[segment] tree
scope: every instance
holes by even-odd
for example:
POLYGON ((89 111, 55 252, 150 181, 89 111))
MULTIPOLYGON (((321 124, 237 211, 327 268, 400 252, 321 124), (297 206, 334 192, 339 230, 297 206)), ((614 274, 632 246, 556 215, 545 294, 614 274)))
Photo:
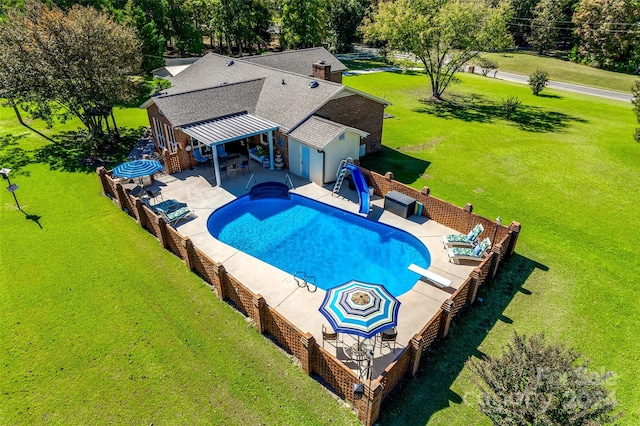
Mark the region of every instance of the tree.
POLYGON ((640 33, 638 29, 640 24, 640 0, 613 0, 604 2, 599 0, 581 0, 573 17, 573 22, 576 26, 575 33, 579 40, 578 47, 578 54, 593 66, 601 68, 618 70, 628 72, 636 72, 640 66, 640 33))
MULTIPOLYGON (((634 106, 634 111, 638 121, 640 124, 640 80, 635 80, 635 84, 632 88, 632 96, 633 94, 632 103, 634 106)), ((634 136, 636 141, 640 143, 640 128, 637 128, 634 136)))
POLYGON ((133 98, 137 90, 130 76, 138 72, 140 65, 140 46, 133 28, 116 23, 106 14, 89 7, 75 6, 67 13, 54 6, 50 8, 36 1, 26 1, 24 13, 16 8, 9 11, 6 18, 0 26, 0 97, 6 97, 37 117, 45 119, 51 125, 55 117, 63 120, 73 116, 77 117, 94 136, 103 136, 112 107, 133 98))
POLYGON ((589 363, 583 360, 579 353, 561 346, 547 343, 543 335, 535 335, 530 338, 516 333, 513 338, 502 351, 502 357, 485 357, 481 360, 473 359, 470 363, 471 370, 476 376, 481 393, 480 410, 487 415, 494 425, 597 425, 609 424, 618 418, 620 414, 612 414, 617 405, 610 397, 609 392, 605 385, 613 373, 609 372, 601 374, 588 371, 589 363))
POLYGON ((529 77, 528 82, 533 94, 538 97, 539 94, 546 86, 549 80, 547 72, 539 69, 536 69, 529 77))
POLYGON ((166 41, 158 29, 151 17, 146 15, 140 6, 135 6, 133 0, 129 0, 125 6, 124 13, 126 22, 135 27, 138 38, 141 42, 142 64, 142 70, 149 72, 164 65, 163 54, 164 54, 166 41))
POLYGON ((331 36, 333 47, 333 51, 343 53, 352 51, 354 42, 357 40, 357 30, 362 22, 366 11, 369 4, 369 0, 333 0, 330 11, 330 20, 331 36))
POLYGON ((280 42, 283 48, 304 48, 319 45, 326 35, 327 12, 324 0, 282 0, 280 5, 281 9, 281 37, 280 42))
POLYGON ((496 7, 488 6, 484 0, 395 0, 380 3, 371 21, 366 19, 364 26, 365 40, 388 43, 390 48, 411 53, 417 57, 424 66, 431 83, 432 97, 439 100, 454 77, 454 73, 478 55, 480 50, 500 49, 513 43, 506 26, 511 10, 509 2, 502 2, 496 7))
POLYGON ((561 3, 557 0, 541 0, 534 8, 530 31, 527 40, 532 47, 541 55, 546 51, 555 48, 559 37, 559 21, 563 19, 562 14, 563 9, 561 3))

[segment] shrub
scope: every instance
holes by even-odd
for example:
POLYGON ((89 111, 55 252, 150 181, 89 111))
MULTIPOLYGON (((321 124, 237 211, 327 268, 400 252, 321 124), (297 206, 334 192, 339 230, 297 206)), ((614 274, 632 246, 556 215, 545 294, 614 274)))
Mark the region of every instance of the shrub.
POLYGON ((517 97, 507 97, 506 99, 502 98, 500 106, 503 114, 503 116, 506 120, 510 120, 511 116, 515 113, 522 104, 521 100, 517 97))
POLYGON ((515 333, 513 338, 502 351, 502 356, 498 358, 486 357, 481 360, 474 359, 469 364, 478 381, 481 392, 479 404, 481 411, 488 416, 494 425, 601 425, 613 422, 622 414, 612 414, 618 404, 611 399, 608 389, 603 385, 614 374, 610 372, 600 374, 588 371, 588 362, 581 360, 581 355, 560 345, 547 344, 542 334, 534 336, 527 340, 526 336, 515 333))
POLYGON ((485 57, 479 57, 477 61, 478 66, 481 67, 481 72, 483 76, 487 76, 489 72, 494 71, 494 76, 495 78, 495 73, 497 70, 498 66, 497 62, 492 60, 485 57))
POLYGON ((540 92, 544 89, 548 82, 548 72, 538 69, 533 73, 529 77, 528 83, 531 88, 532 92, 535 96, 538 96, 540 92))

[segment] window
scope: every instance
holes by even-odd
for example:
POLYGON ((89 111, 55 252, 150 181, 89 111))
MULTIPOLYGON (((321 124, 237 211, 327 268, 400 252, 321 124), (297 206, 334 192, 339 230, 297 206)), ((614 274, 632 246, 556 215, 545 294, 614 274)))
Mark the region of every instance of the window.
POLYGON ((266 133, 262 133, 260 136, 260 143, 263 145, 268 145, 268 135, 266 133))
POLYGON ((165 130, 167 135, 169 150, 170 153, 175 153, 177 149, 177 142, 176 144, 174 129, 169 127, 167 124, 164 124, 165 130))
POLYGON ((166 148, 165 140, 163 131, 162 130, 162 126, 159 120, 154 117, 153 118, 153 123, 156 136, 156 140, 159 148, 162 149, 166 148))

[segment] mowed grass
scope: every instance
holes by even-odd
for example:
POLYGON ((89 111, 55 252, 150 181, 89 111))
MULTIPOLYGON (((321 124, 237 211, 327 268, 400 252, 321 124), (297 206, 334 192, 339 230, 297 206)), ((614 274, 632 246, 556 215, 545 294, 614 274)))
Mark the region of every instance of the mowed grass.
POLYGON ((540 56, 531 52, 509 52, 507 53, 485 53, 484 56, 497 62, 500 70, 525 75, 529 75, 537 69, 548 71, 550 80, 566 82, 629 93, 635 81, 640 77, 627 74, 611 72, 547 56, 540 56))
POLYGON ((452 333, 438 350, 422 362, 418 375, 383 403, 381 424, 421 424, 448 425, 491 424, 477 409, 478 392, 465 362, 470 356, 497 355, 515 331, 528 334, 544 332, 550 340, 563 343, 583 353, 595 371, 612 371, 616 374, 609 384, 624 416, 620 424, 640 425, 640 340, 636 338, 640 315, 640 300, 637 274, 640 269, 638 189, 640 185, 640 145, 632 139, 636 123, 630 104, 546 89, 541 97, 532 96, 527 86, 461 73, 461 84, 450 87, 449 97, 456 105, 424 103, 429 94, 428 78, 422 74, 379 73, 344 78, 346 84, 394 103, 385 110, 395 117, 384 121, 383 153, 363 159, 363 165, 382 173, 392 171, 396 178, 416 188, 431 187, 431 194, 460 206, 471 202, 476 213, 491 218, 501 216, 505 224, 515 220, 523 224, 515 255, 483 295, 484 300, 456 320, 452 333), (517 96, 524 104, 512 122, 500 118, 498 102, 508 96, 517 96))
MULTIPOLYGON (((68 172, 51 170, 48 164, 29 164, 15 169, 9 177, 20 186, 16 193, 24 213, 16 209, 12 196, 2 187, 0 197, 0 425, 37 424, 238 424, 359 424, 354 414, 302 370, 294 361, 263 336, 235 310, 219 300, 197 276, 189 272, 181 261, 160 247, 157 241, 101 194, 97 176, 89 171, 68 172)), ((0 150, 6 168, 12 166, 8 151, 30 155, 50 142, 18 124, 12 110, 0 108, 0 137, 5 142, 7 135, 25 135, 17 144, 0 150)), ((119 125, 135 128, 146 123, 145 111, 130 109, 116 112, 119 125)), ((74 122, 48 130, 37 122, 29 124, 48 137, 78 127, 74 122)))

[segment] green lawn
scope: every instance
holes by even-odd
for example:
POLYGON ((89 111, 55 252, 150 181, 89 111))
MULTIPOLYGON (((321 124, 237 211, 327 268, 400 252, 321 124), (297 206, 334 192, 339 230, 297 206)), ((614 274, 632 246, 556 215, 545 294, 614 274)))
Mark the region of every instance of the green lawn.
POLYGON ((488 53, 482 55, 497 62, 499 67, 499 71, 506 71, 524 75, 529 75, 539 68, 548 71, 550 80, 566 82, 629 93, 635 81, 640 77, 631 75, 607 71, 547 56, 539 56, 535 53, 527 52, 510 53, 488 53))
MULTIPOLYGON (((0 108, 0 166, 16 168, 9 177, 20 186, 16 193, 24 214, 16 209, 12 196, 3 188, 0 192, 0 377, 0 425, 63 424, 128 424, 132 425, 167 424, 359 424, 354 414, 311 378, 231 307, 219 300, 196 275, 189 272, 181 261, 160 247, 156 240, 102 195, 96 174, 87 170, 63 171, 28 159, 50 142, 18 124, 11 109, 0 108)), ((117 115, 119 126, 138 127, 147 121, 144 110, 120 110, 117 115)), ((39 123, 29 123, 38 131, 49 137, 78 127, 74 122, 48 130, 39 123)))
POLYGON ((534 97, 527 86, 461 73, 461 84, 449 89, 455 104, 446 103, 435 105, 421 101, 429 95, 428 79, 422 74, 379 73, 344 78, 345 84, 393 102, 386 111, 395 117, 384 121, 383 154, 364 159, 363 165, 382 173, 392 170, 396 178, 415 187, 430 186, 433 195, 459 205, 472 202, 475 212, 490 218, 501 216, 504 222, 519 221, 523 226, 515 256, 483 297, 485 301, 458 320, 450 337, 431 358, 422 363, 419 374, 383 405, 382 424, 408 424, 461 425, 490 423, 476 409, 477 392, 465 363, 468 357, 499 353, 500 348, 515 332, 528 333, 545 332, 550 339, 566 343, 592 360, 593 369, 615 371, 611 386, 624 415, 621 424, 640 425, 640 377, 637 373, 640 350, 640 341, 636 337, 640 308, 637 273, 640 268, 638 245, 640 230, 635 224, 640 213, 637 196, 640 185, 640 146, 632 137, 636 123, 630 104, 546 89, 542 97, 534 97), (522 99, 524 107, 510 122, 498 117, 499 100, 513 95, 522 99))

